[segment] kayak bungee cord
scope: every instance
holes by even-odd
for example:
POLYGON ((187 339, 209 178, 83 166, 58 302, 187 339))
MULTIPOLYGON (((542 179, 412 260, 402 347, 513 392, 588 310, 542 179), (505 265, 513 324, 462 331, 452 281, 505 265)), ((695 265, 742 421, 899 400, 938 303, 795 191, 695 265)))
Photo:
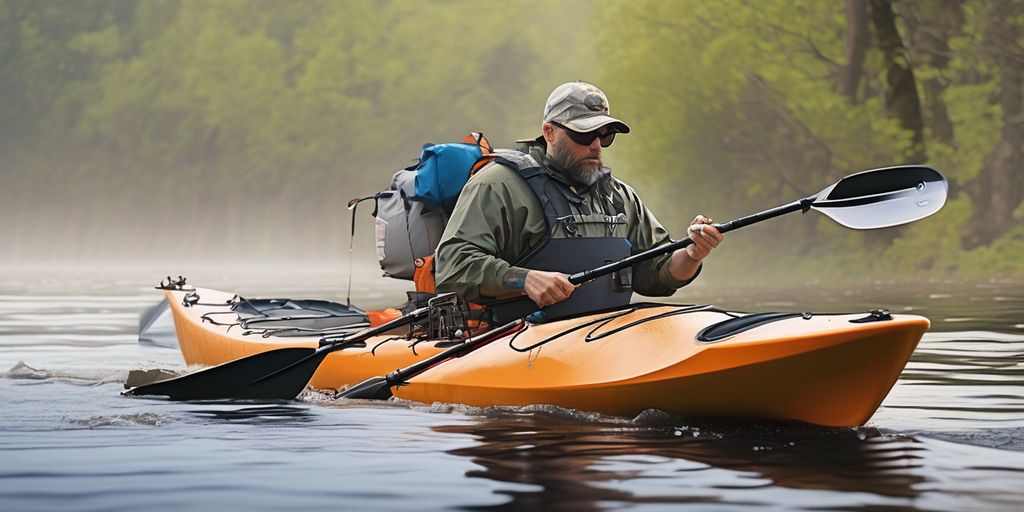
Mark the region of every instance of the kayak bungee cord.
POLYGON ((262 338, 279 337, 340 335, 344 336, 366 328, 371 325, 367 322, 348 324, 347 326, 342 327, 330 328, 323 328, 319 329, 306 327, 270 327, 256 328, 242 332, 244 335, 253 334, 260 334, 262 338))
POLYGON ((719 309, 709 304, 677 306, 667 304, 649 303, 638 303, 628 308, 587 322, 553 335, 527 347, 516 347, 513 342, 523 331, 518 332, 509 342, 509 347, 516 352, 525 353, 571 333, 596 325, 584 338, 587 343, 601 339, 645 323, 678 315, 699 312, 719 312, 736 318, 737 315, 719 309), (655 307, 676 307, 676 309, 634 321, 605 333, 596 334, 594 333, 616 319, 643 309, 653 308, 655 307))
POLYGON ((182 301, 183 306, 187 307, 200 306, 218 307, 227 305, 232 307, 236 304, 238 300, 244 300, 238 294, 234 295, 232 299, 219 303, 203 303, 199 302, 200 298, 199 294, 194 290, 193 290, 186 293, 182 301))
POLYGON ((518 331, 509 341, 509 347, 516 352, 525 353, 544 345, 549 342, 587 327, 598 323, 611 320, 635 312, 638 308, 632 307, 625 310, 615 312, 610 315, 592 320, 551 336, 548 338, 523 348, 516 347, 514 344, 515 341, 521 333, 526 332, 526 329, 518 331))
POLYGON ((213 312, 209 312, 204 314, 200 317, 203 322, 207 322, 219 326, 227 326, 228 328, 239 325, 239 322, 232 322, 230 323, 220 322, 211 318, 216 315, 234 314, 237 319, 237 314, 233 311, 215 311, 213 312))
MULTIPOLYGON (((376 350, 380 347, 386 343, 397 340, 406 340, 411 339, 408 337, 394 336, 385 339, 376 344, 371 350, 371 355, 376 355, 376 350)), ((409 347, 412 348, 415 354, 415 346, 413 345, 409 347)))
MULTIPOLYGON (((232 298, 221 302, 209 303, 200 302, 201 298, 197 290, 193 287, 186 284, 186 277, 179 275, 176 280, 167 275, 166 283, 163 279, 155 288, 161 290, 181 291, 185 292, 182 298, 182 306, 188 308, 196 306, 217 307, 230 306, 230 311, 223 311, 209 312, 201 316, 201 321, 208 322, 214 325, 221 326, 227 326, 229 330, 232 326, 239 325, 239 322, 231 323, 225 323, 216 321, 212 319, 212 315, 223 314, 236 314, 235 310, 243 301, 248 303, 248 300, 237 294, 233 294, 232 298)), ((253 310, 258 310, 253 304, 253 310)))
MULTIPOLYGON (((365 322, 333 327, 315 328, 291 326, 283 327, 262 327, 252 324, 271 321, 314 320, 330 318, 343 318, 343 315, 313 315, 276 317, 266 314, 262 306, 237 294, 225 302, 209 304, 201 303, 199 294, 194 291, 185 294, 189 305, 230 306, 232 311, 219 311, 204 313, 200 318, 205 322, 230 329, 236 325, 244 329, 243 335, 257 334, 266 339, 277 336, 322 336, 321 343, 328 343, 336 337, 344 337, 368 326, 365 322), (213 315, 233 314, 241 320, 231 323, 214 320, 213 315), (241 319, 237 309, 246 306, 259 317, 241 319)), ((682 314, 702 311, 719 312, 735 318, 737 315, 715 308, 710 305, 696 305, 680 306, 676 309, 634 321, 606 332, 597 333, 615 319, 643 309, 670 306, 665 304, 651 303, 638 303, 628 308, 574 327, 536 343, 528 347, 515 347, 514 342, 522 331, 516 333, 509 343, 510 348, 518 352, 527 352, 574 332, 593 326, 584 338, 585 342, 590 343, 649 322, 682 314)), ((371 355, 375 355, 378 348, 389 342, 399 340, 416 340, 407 346, 415 355, 417 346, 424 342, 438 341, 425 336, 414 337, 411 332, 405 336, 393 336, 376 343, 371 350, 371 355)), ((281 306, 288 304, 290 300, 269 299, 272 303, 279 302, 281 306)), ((353 348, 359 345, 353 344, 353 348)))
MULTIPOLYGON (((664 312, 653 316, 640 319, 600 334, 596 335, 594 333, 615 319, 610 319, 598 325, 587 334, 584 339, 586 343, 599 340, 612 335, 640 325, 649 322, 678 315, 699 312, 714 312, 723 313, 735 317, 736 315, 723 311, 709 304, 704 305, 696 305, 683 307, 680 309, 664 312)), ((655 307, 655 305, 647 306, 648 307, 655 307)))
POLYGON ((315 320, 340 319, 352 316, 351 315, 317 314, 310 315, 267 316, 261 317, 240 319, 239 324, 243 329, 258 330, 292 329, 324 332, 344 328, 359 326, 368 326, 369 322, 365 321, 361 322, 354 322, 345 324, 319 328, 292 326, 285 327, 281 326, 276 326, 262 327, 254 324, 268 322, 315 320))
MULTIPOLYGON (((222 302, 208 303, 200 302, 201 298, 196 290, 186 292, 181 304, 186 307, 198 306, 217 307, 230 306, 230 311, 211 311, 200 316, 201 321, 230 329, 237 326, 244 330, 243 335, 260 334, 264 339, 276 336, 343 336, 370 326, 369 321, 355 322, 318 328, 291 325, 262 327, 254 324, 269 322, 313 321, 332 319, 342 319, 352 315, 351 306, 345 306, 346 314, 334 313, 303 301, 295 302, 290 299, 248 299, 236 294, 230 299, 222 302), (268 309, 282 310, 292 306, 297 311, 312 310, 315 314, 277 316, 267 313, 268 309), (225 322, 214 319, 219 315, 235 315, 236 322, 225 322), (247 309, 246 314, 254 315, 248 318, 243 318, 240 309, 247 309)), ((173 282, 174 287, 184 282, 173 282)))
MULTIPOLYGON (((429 338, 429 336, 421 336, 411 343, 406 347, 411 350, 414 355, 418 356, 418 353, 416 351, 416 347, 421 343, 430 341, 434 341, 429 338)), ((410 337, 405 339, 411 339, 410 337)), ((435 341, 440 341, 439 339, 435 341)))

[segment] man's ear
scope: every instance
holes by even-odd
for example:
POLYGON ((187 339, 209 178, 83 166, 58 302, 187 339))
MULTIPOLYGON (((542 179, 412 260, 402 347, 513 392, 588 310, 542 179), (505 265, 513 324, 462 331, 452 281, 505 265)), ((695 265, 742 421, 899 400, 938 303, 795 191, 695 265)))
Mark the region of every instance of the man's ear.
POLYGON ((550 123, 542 123, 542 134, 545 140, 549 146, 553 143, 555 136, 555 126, 550 123))

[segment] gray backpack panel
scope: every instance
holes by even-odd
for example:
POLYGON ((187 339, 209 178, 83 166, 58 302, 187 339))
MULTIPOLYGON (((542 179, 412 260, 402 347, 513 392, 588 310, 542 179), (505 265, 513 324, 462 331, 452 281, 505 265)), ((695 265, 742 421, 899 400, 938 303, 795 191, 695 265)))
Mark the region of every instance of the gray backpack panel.
POLYGON ((425 210, 421 202, 410 199, 414 192, 416 171, 412 169, 402 169, 394 174, 389 189, 377 194, 377 207, 375 215, 375 233, 377 258, 387 277, 412 280, 415 270, 415 259, 433 254, 439 242, 447 220, 440 210, 425 210))

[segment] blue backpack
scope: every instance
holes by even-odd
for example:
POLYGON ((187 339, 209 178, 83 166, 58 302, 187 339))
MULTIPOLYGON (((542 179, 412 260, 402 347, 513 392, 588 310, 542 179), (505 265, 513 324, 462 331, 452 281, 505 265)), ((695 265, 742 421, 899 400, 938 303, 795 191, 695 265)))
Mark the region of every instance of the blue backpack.
POLYGON ((411 199, 421 202, 426 209, 442 209, 446 215, 450 215, 461 192, 471 174, 490 161, 482 157, 493 152, 488 140, 480 133, 472 132, 459 143, 429 144, 424 145, 418 165, 415 169, 415 191, 411 199))
POLYGON ((388 188, 372 196, 352 199, 348 208, 353 211, 352 236, 355 232, 354 209, 359 202, 374 199, 375 237, 377 258, 386 276, 417 281, 417 290, 433 292, 433 276, 429 272, 432 267, 431 257, 439 242, 448 219, 463 188, 471 175, 493 159, 493 150, 483 134, 473 132, 460 142, 432 145, 424 145, 419 162, 395 173, 388 188), (423 284, 416 278, 417 274, 423 274, 423 284))

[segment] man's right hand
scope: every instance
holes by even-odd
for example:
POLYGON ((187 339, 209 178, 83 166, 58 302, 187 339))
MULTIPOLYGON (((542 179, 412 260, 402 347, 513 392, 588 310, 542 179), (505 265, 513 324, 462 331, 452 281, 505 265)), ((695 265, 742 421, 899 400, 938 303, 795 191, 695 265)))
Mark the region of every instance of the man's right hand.
POLYGON ((567 276, 561 273, 531 270, 525 276, 524 291, 531 300, 542 307, 548 306, 562 301, 570 297, 576 286, 570 283, 567 276))

